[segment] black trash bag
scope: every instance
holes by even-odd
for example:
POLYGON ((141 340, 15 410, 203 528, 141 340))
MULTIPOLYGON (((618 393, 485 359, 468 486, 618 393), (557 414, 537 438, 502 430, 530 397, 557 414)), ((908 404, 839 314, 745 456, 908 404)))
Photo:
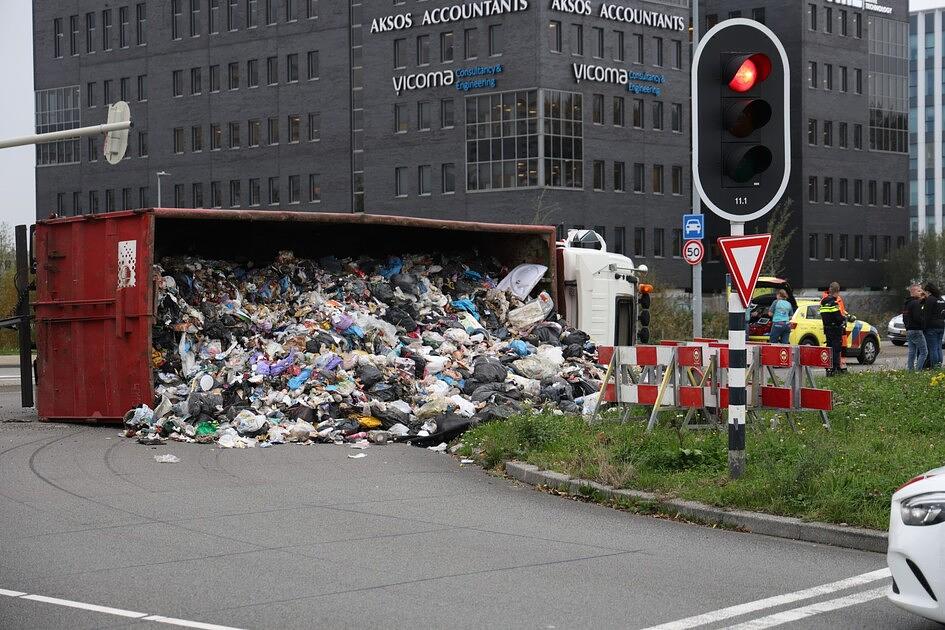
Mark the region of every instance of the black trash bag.
POLYGON ((360 427, 359 423, 356 419, 346 418, 336 422, 333 429, 340 431, 345 434, 351 434, 359 431, 360 427))
POLYGON ((395 297, 394 292, 390 285, 385 282, 372 282, 369 286, 369 290, 374 298, 386 304, 391 304, 395 297))
POLYGON ((570 344, 563 349, 562 354, 564 358, 577 358, 582 356, 584 350, 582 345, 576 344, 570 344))
POLYGON ((584 331, 574 330, 569 333, 562 339, 562 343, 567 346, 576 344, 583 347, 586 342, 589 341, 589 337, 584 331))
POLYGON ((497 383, 505 381, 509 370, 500 362, 487 359, 479 359, 474 363, 473 372, 473 378, 480 383, 497 383))
POLYGON ((461 388, 462 393, 467 396, 471 396, 476 390, 486 384, 475 379, 470 377, 465 379, 461 388))
POLYGON ((407 332, 412 332, 417 329, 418 325, 411 315, 403 309, 397 307, 393 307, 388 309, 382 317, 382 319, 407 332))
POLYGON ((408 350, 404 349, 401 353, 401 357, 412 360, 414 363, 414 378, 421 379, 424 377, 427 361, 422 357, 408 350))
POLYGON ((342 268, 340 260, 335 255, 330 255, 321 258, 319 261, 319 266, 330 273, 336 274, 341 272, 342 268))
POLYGON ((580 378, 570 382, 571 383, 575 398, 585 396, 590 394, 597 393, 600 389, 600 383, 594 384, 585 379, 580 378))
POLYGON ((497 340, 504 341, 511 335, 506 327, 500 327, 495 330, 492 334, 497 340))
POLYGON ((390 406, 383 410, 372 409, 372 415, 380 420, 384 429, 389 429, 396 424, 401 424, 405 426, 409 426, 410 420, 409 414, 390 406))
POLYGON ((581 407, 576 403, 572 400, 564 400, 556 405, 563 413, 574 414, 581 413, 582 411, 581 407))
POLYGON ((216 394, 210 394, 193 392, 188 395, 187 401, 189 414, 194 417, 201 414, 205 414, 216 417, 218 413, 217 408, 223 406, 223 396, 216 394))
POLYGON ((521 400, 523 397, 523 392, 513 384, 503 382, 501 383, 490 383, 479 385, 471 395, 470 398, 474 403, 484 402, 497 395, 509 400, 521 400))
POLYGON ((549 327, 543 326, 535 329, 535 335, 539 343, 534 345, 548 344, 556 346, 560 345, 560 341, 558 337, 557 331, 549 327))
POLYGON ((558 403, 569 400, 573 400, 574 396, 573 389, 570 383, 559 377, 549 377, 541 380, 541 387, 539 395, 540 400, 544 402, 549 402, 558 403))
POLYGON ((420 294, 418 283, 418 279, 414 274, 404 273, 400 273, 392 276, 390 280, 394 287, 399 287, 405 294, 419 296, 420 294))
POLYGON ((384 379, 384 374, 378 369, 369 363, 366 363, 358 365, 356 372, 359 379, 364 389, 369 389, 384 379))
POLYGON ((504 420, 509 418, 517 412, 517 409, 511 405, 503 404, 487 403, 485 407, 473 416, 479 424, 497 419, 504 420))
POLYGON ((309 407, 302 405, 296 405, 291 407, 285 411, 285 415, 288 419, 295 420, 301 420, 315 425, 316 414, 315 410, 309 407))
POLYGON ((400 398, 400 389, 398 386, 385 382, 380 382, 369 388, 366 392, 370 398, 384 402, 390 402, 400 398))
POLYGON ((476 424, 476 419, 463 416, 453 413, 447 413, 435 418, 437 428, 436 432, 424 437, 416 437, 410 438, 410 442, 415 445, 423 447, 434 446, 444 442, 448 442, 465 432, 476 424))

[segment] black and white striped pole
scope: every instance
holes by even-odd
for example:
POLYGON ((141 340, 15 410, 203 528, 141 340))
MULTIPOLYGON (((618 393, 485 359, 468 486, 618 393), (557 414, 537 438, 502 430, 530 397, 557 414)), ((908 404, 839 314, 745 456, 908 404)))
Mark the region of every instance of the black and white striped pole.
MULTIPOLYGON (((728 340, 728 451, 730 478, 735 479, 740 478, 745 466, 745 427, 747 395, 746 390, 746 377, 747 357, 746 334, 747 327, 746 308, 742 303, 740 294, 733 286, 728 293, 728 317, 729 321, 728 340)), ((744 223, 732 222, 730 226, 730 235, 735 237, 744 235, 744 223)))
MULTIPOLYGON (((765 216, 781 198, 787 187, 790 175, 790 83, 788 59, 782 44, 770 29, 755 20, 735 18, 719 22, 701 38, 694 52, 691 83, 693 186, 707 209, 730 222, 732 240, 745 236, 745 223, 765 216)), ((730 473, 733 479, 741 475, 745 466, 746 369, 746 309, 756 275, 745 270, 751 256, 764 254, 757 245, 743 247, 738 256, 727 256, 726 261, 739 290, 730 292, 728 299, 729 323, 728 413, 730 473), (740 276, 733 268, 733 264, 744 272, 740 276)))

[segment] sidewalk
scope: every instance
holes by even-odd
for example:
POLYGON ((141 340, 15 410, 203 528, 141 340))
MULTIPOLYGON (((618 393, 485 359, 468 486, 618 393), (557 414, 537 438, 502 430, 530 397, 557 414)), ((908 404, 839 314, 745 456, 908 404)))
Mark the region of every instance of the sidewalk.
MULTIPOLYGON (((10 354, 8 355, 0 355, 0 367, 15 367, 19 365, 19 354, 10 354)), ((35 360, 36 356, 34 353, 31 357, 35 360)))

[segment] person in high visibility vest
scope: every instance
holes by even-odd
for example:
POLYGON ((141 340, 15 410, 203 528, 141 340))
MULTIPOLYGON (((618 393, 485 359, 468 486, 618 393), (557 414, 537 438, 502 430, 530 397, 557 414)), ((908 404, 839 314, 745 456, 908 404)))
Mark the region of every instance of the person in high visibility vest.
MULTIPOLYGON (((836 282, 831 282, 828 288, 828 290, 823 293, 822 299, 828 297, 831 291, 836 291, 836 298, 841 314, 845 320, 848 314, 842 295, 840 295, 840 285, 836 282)), ((847 345, 848 330, 847 332, 845 323, 844 325, 842 336, 842 346, 844 349, 847 345)), ((841 351, 840 360, 841 368, 845 370, 845 358, 841 351)))
POLYGON ((820 306, 820 314, 822 319, 827 345, 832 351, 832 368, 827 370, 827 376, 846 373, 847 370, 841 366, 840 360, 843 349, 843 335, 846 325, 846 319, 841 310, 838 298, 839 294, 839 284, 831 283, 827 296, 822 299, 820 306))

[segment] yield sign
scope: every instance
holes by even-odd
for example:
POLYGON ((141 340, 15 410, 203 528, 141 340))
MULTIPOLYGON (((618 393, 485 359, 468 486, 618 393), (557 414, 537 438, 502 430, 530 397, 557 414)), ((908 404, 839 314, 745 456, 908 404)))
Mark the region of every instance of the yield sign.
POLYGON ((771 234, 756 234, 758 235, 724 237, 718 238, 718 243, 725 259, 727 266, 743 305, 747 308, 771 239, 771 234))

